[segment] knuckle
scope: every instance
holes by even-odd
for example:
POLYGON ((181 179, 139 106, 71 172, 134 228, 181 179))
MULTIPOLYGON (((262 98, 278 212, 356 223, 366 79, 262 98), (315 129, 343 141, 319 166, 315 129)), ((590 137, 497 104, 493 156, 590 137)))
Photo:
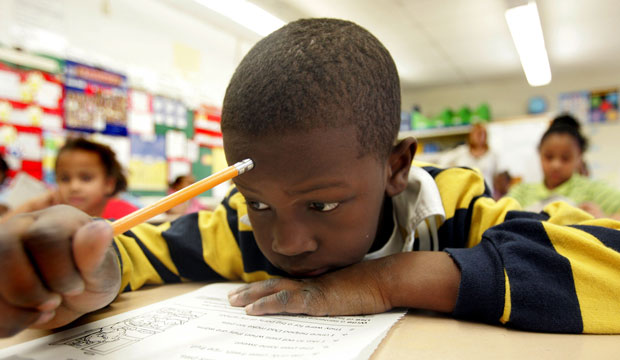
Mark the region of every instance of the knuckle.
POLYGON ((265 280, 262 282, 262 286, 264 290, 271 290, 277 287, 280 283, 281 279, 275 278, 272 278, 265 280))
POLYGON ((302 303, 303 311, 308 314, 320 316, 329 315, 328 309, 324 306, 325 302, 325 293, 319 287, 315 286, 305 286, 302 291, 302 303))
POLYGON ((275 294, 275 298, 276 300, 279 304, 284 306, 288 305, 291 295, 290 291, 286 290, 281 290, 275 294))
POLYGON ((37 249, 43 249, 43 250, 58 246, 60 240, 68 235, 58 226, 41 226, 33 225, 23 234, 22 241, 28 246, 37 249))

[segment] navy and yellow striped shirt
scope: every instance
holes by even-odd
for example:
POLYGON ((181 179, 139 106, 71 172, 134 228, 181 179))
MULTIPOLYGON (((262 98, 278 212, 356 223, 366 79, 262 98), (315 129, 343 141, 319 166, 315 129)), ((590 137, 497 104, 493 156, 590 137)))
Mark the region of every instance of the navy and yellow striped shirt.
MULTIPOLYGON (((505 198, 497 202, 490 197, 481 175, 473 170, 461 168, 440 169, 429 165, 418 164, 412 168, 408 190, 392 199, 395 225, 394 233, 382 249, 366 257, 371 258, 402 251, 441 250, 448 252, 461 270, 461 282, 456 306, 453 314, 457 317, 504 324, 511 327, 536 331, 581 333, 620 333, 620 222, 606 219, 595 220, 585 212, 562 203, 553 203, 540 213, 523 212, 516 200, 505 198)), ((120 259, 122 275, 122 290, 135 290, 143 285, 194 280, 213 281, 233 280, 254 281, 287 275, 276 268, 263 256, 255 242, 242 195, 234 187, 215 211, 201 211, 158 226, 143 224, 115 238, 114 246, 120 259)))

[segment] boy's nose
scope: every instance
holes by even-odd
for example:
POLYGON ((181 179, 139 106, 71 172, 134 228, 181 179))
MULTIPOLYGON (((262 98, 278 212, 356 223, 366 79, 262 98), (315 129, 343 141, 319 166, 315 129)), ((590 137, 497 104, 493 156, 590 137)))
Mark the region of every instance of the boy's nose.
POLYGON ((318 245, 313 235, 307 228, 300 224, 295 222, 287 222, 285 221, 275 226, 272 243, 272 250, 277 253, 287 256, 292 256, 299 255, 303 253, 317 251, 318 245))

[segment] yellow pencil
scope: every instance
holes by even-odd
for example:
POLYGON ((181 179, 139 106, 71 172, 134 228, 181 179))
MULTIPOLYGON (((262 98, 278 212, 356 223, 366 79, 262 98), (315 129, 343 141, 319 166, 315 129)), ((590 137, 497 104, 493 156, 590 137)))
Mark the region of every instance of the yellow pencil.
POLYGON ((250 170, 255 166, 251 159, 245 159, 188 186, 163 198, 148 206, 135 211, 113 222, 112 225, 115 236, 124 232, 139 224, 180 204, 234 177, 242 174, 250 170))

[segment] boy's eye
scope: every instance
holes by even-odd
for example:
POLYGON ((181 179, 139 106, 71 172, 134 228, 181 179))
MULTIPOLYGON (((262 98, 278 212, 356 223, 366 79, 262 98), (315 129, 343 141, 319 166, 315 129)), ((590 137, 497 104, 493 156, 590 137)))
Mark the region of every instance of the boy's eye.
POLYGON ((255 201, 247 201, 247 203, 252 209, 257 210, 265 210, 269 208, 269 206, 261 202, 255 201))
POLYGON ((315 210, 322 212, 328 212, 332 210, 333 210, 339 206, 338 202, 327 203, 319 202, 312 202, 311 204, 310 202, 310 207, 315 210))

